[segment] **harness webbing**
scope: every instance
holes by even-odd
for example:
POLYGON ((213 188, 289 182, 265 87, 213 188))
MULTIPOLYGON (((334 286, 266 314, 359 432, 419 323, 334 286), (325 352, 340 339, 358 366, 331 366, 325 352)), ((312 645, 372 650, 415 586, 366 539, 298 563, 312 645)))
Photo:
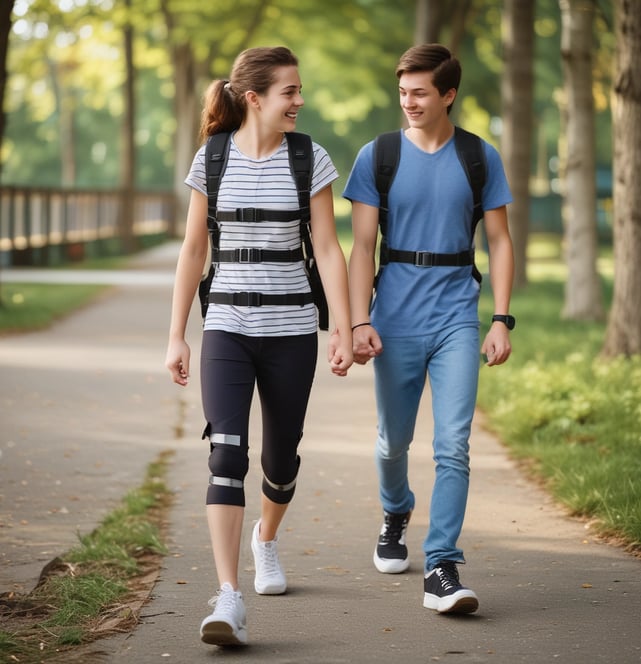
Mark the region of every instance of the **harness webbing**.
POLYGON ((206 145, 205 162, 208 203, 207 223, 212 249, 212 263, 207 276, 201 283, 199 289, 202 316, 205 317, 209 303, 229 304, 238 306, 293 305, 315 304, 318 310, 320 329, 327 330, 329 323, 328 308, 322 284, 314 258, 310 224, 310 194, 313 158, 311 138, 307 135, 295 132, 286 132, 290 169, 296 185, 299 204, 299 210, 279 210, 252 208, 238 208, 233 211, 218 211, 217 206, 219 188, 227 165, 230 143, 230 132, 222 132, 211 136, 206 145), (239 292, 235 293, 217 292, 210 293, 211 282, 215 273, 215 264, 223 262, 254 263, 265 262, 296 262, 305 261, 305 268, 312 293, 273 294, 253 292, 239 292), (252 223, 268 222, 287 222, 300 219, 301 248, 289 250, 271 250, 247 247, 225 250, 219 249, 220 235, 219 221, 236 221, 252 223))
POLYGON ((458 158, 465 172, 473 194, 473 212, 470 233, 470 248, 457 254, 444 254, 396 249, 388 246, 387 234, 388 224, 388 193, 397 170, 400 157, 401 136, 400 131, 387 132, 376 137, 374 148, 375 158, 375 183, 380 196, 379 209, 379 225, 381 236, 379 259, 379 270, 375 279, 375 287, 385 265, 390 262, 399 262, 408 263, 421 267, 473 265, 472 275, 480 284, 482 277, 475 265, 473 243, 476 226, 483 216, 482 197, 482 190, 486 180, 486 166, 482 143, 479 137, 459 127, 455 127, 454 140, 458 158))

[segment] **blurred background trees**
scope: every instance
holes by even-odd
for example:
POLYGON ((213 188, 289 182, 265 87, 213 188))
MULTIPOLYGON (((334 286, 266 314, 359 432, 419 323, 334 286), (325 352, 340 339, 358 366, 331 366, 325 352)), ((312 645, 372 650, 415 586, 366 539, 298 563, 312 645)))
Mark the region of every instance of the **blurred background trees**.
MULTIPOLYGON (((627 63, 639 55, 639 44, 630 44, 636 5, 622 0, 485 0, 324 0, 218 0, 214 4, 191 0, 6 0, 0 2, 0 98, 4 95, 4 115, 0 122, 0 184, 24 187, 118 189, 123 193, 122 226, 124 234, 133 222, 125 204, 137 189, 175 192, 178 230, 183 219, 189 190, 182 184, 196 149, 202 92, 212 78, 227 77, 234 57, 247 46, 286 44, 299 56, 306 105, 297 125, 328 150, 342 175, 335 189, 338 224, 349 225, 349 207, 339 196, 357 150, 377 134, 401 124, 394 68, 400 54, 414 42, 439 41, 451 47, 463 63, 463 78, 452 119, 500 148, 515 199, 509 213, 517 261, 516 287, 526 285, 528 236, 535 231, 562 234, 568 270, 564 317, 594 321, 605 316, 597 263, 599 243, 611 243, 615 225, 638 234, 638 206, 622 202, 623 220, 614 224, 612 189, 613 161, 635 164, 624 154, 638 146, 639 96, 627 63), (626 127, 614 130, 620 144, 613 153, 613 117, 626 127)), ((641 247, 627 240, 616 261, 635 266, 641 247)), ((621 167, 620 191, 641 190, 627 166, 621 167)), ((616 282, 618 289, 641 288, 636 271, 616 282)), ((641 352, 640 341, 627 343, 625 352, 641 352)), ((641 340, 641 313, 636 313, 635 323, 641 340)), ((620 304, 618 318, 631 310, 620 304)))

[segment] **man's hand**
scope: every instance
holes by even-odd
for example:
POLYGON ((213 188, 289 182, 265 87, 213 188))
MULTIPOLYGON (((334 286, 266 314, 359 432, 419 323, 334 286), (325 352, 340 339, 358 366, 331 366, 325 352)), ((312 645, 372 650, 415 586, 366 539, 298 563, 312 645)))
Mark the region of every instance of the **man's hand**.
POLYGON ((372 358, 381 354, 383 350, 383 346, 380 338, 377 332, 373 326, 369 324, 367 325, 359 325, 353 331, 353 347, 354 361, 359 364, 364 365, 372 358))

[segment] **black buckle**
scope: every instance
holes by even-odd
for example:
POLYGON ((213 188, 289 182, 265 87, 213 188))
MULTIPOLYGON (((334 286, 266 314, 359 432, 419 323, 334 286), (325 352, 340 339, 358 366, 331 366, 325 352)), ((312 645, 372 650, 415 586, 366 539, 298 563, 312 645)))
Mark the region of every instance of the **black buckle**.
POLYGON ((257 263, 262 262, 262 250, 258 248, 238 248, 238 258, 237 262, 242 263, 257 263))
POLYGON ((262 306, 262 293, 258 292, 240 292, 236 294, 236 304, 239 306, 259 307, 262 306))
POLYGON ((237 208, 236 210, 237 220, 244 222, 257 222, 257 210, 254 208, 237 208))
POLYGON ((434 254, 430 252, 422 252, 416 251, 414 257, 414 265, 421 267, 434 267, 434 254))

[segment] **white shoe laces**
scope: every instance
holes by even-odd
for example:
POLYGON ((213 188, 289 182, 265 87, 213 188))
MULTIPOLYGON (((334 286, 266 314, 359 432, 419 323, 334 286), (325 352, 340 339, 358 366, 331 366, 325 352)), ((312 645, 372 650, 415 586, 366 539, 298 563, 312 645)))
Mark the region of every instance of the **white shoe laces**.
POLYGON ((209 606, 210 606, 216 610, 227 611, 235 611, 238 592, 228 588, 218 590, 217 594, 208 601, 209 606))
POLYGON ((270 577, 275 576, 282 577, 282 570, 279 561, 277 549, 276 540, 269 542, 262 542, 258 540, 260 555, 259 559, 260 569, 260 574, 270 577))

